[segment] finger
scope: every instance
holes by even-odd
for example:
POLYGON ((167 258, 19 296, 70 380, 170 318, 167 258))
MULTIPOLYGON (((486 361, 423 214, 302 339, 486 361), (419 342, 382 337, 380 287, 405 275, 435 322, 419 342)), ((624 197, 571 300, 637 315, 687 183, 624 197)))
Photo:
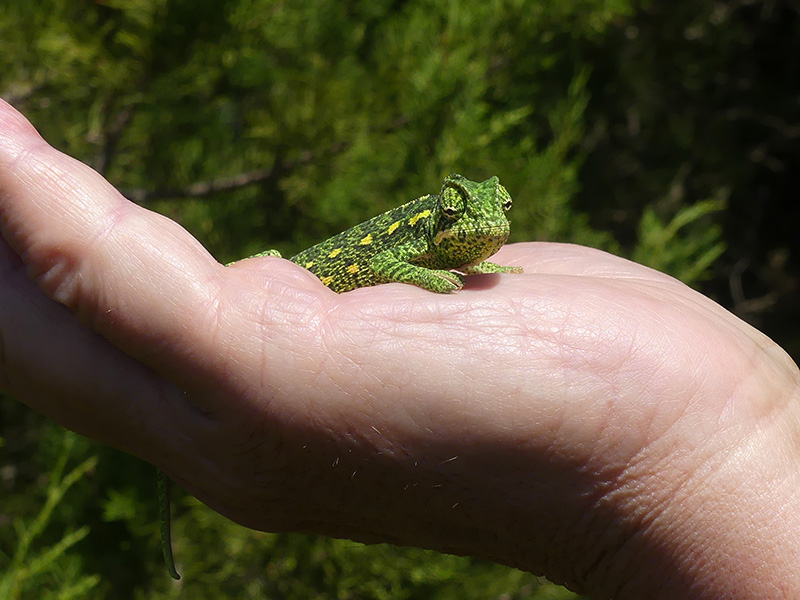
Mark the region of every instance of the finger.
POLYGON ((0 222, 3 236, 21 258, 34 282, 51 298, 67 307, 84 323, 130 355, 151 366, 169 370, 178 381, 192 382, 198 368, 213 369, 210 348, 217 317, 214 310, 221 267, 185 230, 172 221, 129 202, 92 169, 47 145, 22 115, 0 101, 0 222))
POLYGON ((151 420, 150 416, 158 412, 157 405, 170 387, 168 383, 80 324, 75 316, 63 306, 48 298, 27 278, 23 265, 4 240, 0 239, 0 389, 37 411, 73 430, 126 451, 142 455, 141 448, 154 448, 154 433, 165 426, 165 419, 151 420))

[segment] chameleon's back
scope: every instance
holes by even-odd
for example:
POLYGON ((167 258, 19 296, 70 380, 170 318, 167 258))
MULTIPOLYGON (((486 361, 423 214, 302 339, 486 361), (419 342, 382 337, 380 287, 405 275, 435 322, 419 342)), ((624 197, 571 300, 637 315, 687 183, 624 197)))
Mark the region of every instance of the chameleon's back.
POLYGON ((338 234, 295 255, 290 260, 314 273, 325 285, 338 292, 385 283, 387 279, 376 276, 369 267, 369 260, 379 253, 398 247, 411 241, 426 238, 430 218, 434 213, 438 199, 436 195, 426 195, 383 213, 338 234))
POLYGON ((506 268, 485 261, 505 243, 509 233, 509 223, 504 213, 511 207, 511 197, 495 176, 479 184, 456 174, 450 174, 444 181, 441 194, 423 196, 368 220, 326 240, 294 256, 290 260, 311 271, 327 286, 337 293, 393 281, 415 284, 431 291, 447 292, 459 289, 464 284, 461 277, 448 271, 457 270, 467 273, 483 273, 518 272, 518 268, 506 268))

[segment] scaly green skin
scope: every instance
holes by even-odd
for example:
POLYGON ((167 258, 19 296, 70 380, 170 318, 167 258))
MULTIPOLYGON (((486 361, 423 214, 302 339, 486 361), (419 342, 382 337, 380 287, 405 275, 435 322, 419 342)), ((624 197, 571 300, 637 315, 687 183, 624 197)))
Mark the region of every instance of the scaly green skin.
MULTIPOLYGON (((440 195, 423 196, 368 220, 293 256, 289 260, 311 271, 328 287, 338 293, 389 282, 410 283, 434 292, 449 293, 461 289, 464 283, 463 274, 498 273, 522 273, 522 267, 502 266, 485 260, 498 251, 509 236, 509 223, 505 214, 512 206, 511 196, 495 176, 481 183, 470 181, 457 173, 445 177, 440 195)), ((162 547, 167 567, 173 577, 179 579, 173 562, 169 533, 169 501, 165 475, 159 473, 159 499, 161 510, 162 547)), ((281 256, 274 249, 253 256, 281 256)))
MULTIPOLYGON (((512 199, 496 176, 481 183, 473 182, 455 173, 445 178, 440 195, 426 195, 368 220, 328 239, 288 259, 314 273, 327 286, 337 292, 392 282, 410 283, 434 292, 447 293, 461 289, 463 285, 462 273, 520 273, 522 268, 502 266, 487 261, 505 242, 509 234, 509 223, 504 213, 511 208, 512 199)), ((281 256, 276 251, 271 250, 254 256, 281 256)))

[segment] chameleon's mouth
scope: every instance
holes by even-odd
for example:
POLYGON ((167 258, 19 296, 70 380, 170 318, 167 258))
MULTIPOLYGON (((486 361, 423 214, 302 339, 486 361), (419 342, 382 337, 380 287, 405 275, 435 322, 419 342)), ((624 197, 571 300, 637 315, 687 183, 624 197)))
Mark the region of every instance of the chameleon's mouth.
POLYGON ((447 256, 450 262, 458 262, 463 266, 471 266, 482 262, 492 256, 502 247, 506 240, 509 232, 506 226, 491 226, 477 227, 467 230, 463 229, 457 230, 443 230, 434 235, 433 244, 438 248, 437 252, 443 256, 447 256))
POLYGON ((501 246, 505 242, 509 234, 509 228, 500 226, 494 226, 490 227, 480 227, 469 230, 459 230, 447 229, 437 232, 433 240, 436 245, 446 242, 462 242, 473 241, 477 239, 484 239, 492 242, 499 241, 501 246))

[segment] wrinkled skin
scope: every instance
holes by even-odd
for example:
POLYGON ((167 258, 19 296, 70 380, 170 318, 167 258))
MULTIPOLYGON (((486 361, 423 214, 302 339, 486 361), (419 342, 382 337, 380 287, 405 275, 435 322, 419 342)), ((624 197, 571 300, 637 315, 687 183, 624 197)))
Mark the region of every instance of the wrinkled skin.
POLYGON ((246 526, 273 531, 308 531, 371 542, 388 541, 483 557, 545 575, 596 598, 800 598, 800 379, 796 365, 770 340, 705 297, 665 275, 599 251, 570 245, 536 243, 508 245, 495 256, 499 263, 524 267, 524 274, 474 275, 456 294, 438 295, 404 284, 388 284, 337 295, 300 267, 279 258, 256 258, 225 268, 176 223, 130 203, 91 169, 49 147, 20 114, 0 100, 0 389, 64 426, 153 462, 206 504, 246 526))

